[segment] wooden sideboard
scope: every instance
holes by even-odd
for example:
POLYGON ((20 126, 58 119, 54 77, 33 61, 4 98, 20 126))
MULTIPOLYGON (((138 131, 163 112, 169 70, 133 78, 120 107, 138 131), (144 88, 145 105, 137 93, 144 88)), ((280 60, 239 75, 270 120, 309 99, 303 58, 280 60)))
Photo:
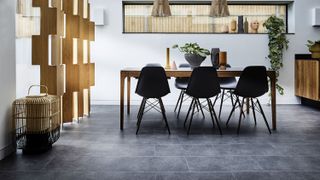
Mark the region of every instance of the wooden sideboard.
POLYGON ((307 55, 297 54, 295 57, 295 95, 299 97, 315 101, 320 102, 320 59, 315 59, 311 58, 311 55, 307 55))

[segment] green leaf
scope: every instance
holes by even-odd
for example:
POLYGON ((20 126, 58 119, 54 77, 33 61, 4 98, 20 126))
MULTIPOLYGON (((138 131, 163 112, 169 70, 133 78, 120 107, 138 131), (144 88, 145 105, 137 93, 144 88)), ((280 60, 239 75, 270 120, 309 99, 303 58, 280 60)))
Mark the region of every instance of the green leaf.
POLYGON ((269 45, 269 54, 267 57, 270 63, 271 68, 270 69, 275 71, 276 73, 276 89, 278 90, 279 94, 284 95, 284 88, 281 87, 278 83, 278 78, 280 74, 280 70, 283 66, 283 51, 288 48, 289 41, 286 36, 285 33, 285 25, 284 20, 275 16, 270 16, 267 20, 263 25, 267 29, 269 40, 268 47, 269 45))

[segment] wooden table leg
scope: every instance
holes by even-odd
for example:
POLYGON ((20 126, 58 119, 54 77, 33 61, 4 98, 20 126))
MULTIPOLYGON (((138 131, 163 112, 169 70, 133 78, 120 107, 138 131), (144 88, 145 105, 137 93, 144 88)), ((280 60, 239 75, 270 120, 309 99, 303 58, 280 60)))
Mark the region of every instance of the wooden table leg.
POLYGON ((123 130, 124 126, 124 90, 125 86, 124 88, 125 84, 125 76, 121 71, 120 78, 120 130, 123 130))
POLYGON ((129 77, 127 77, 127 114, 130 114, 130 101, 131 87, 131 78, 129 77))
POLYGON ((276 113, 276 79, 275 74, 274 76, 270 78, 271 82, 271 100, 272 116, 272 129, 275 130, 277 129, 276 113))

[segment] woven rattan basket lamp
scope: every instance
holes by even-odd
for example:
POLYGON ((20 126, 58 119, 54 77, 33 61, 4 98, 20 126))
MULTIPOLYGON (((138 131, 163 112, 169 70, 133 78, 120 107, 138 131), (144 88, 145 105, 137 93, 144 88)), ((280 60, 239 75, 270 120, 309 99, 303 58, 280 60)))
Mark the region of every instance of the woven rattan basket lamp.
POLYGON ((214 17, 225 17, 230 16, 229 8, 228 5, 227 0, 212 0, 212 4, 210 10, 210 12, 209 16, 214 17))
MULTIPOLYGON (((60 106, 60 98, 56 96, 49 95, 47 93, 39 95, 29 95, 27 97, 15 100, 13 104, 13 121, 14 133, 16 138, 17 148, 22 149, 24 153, 36 153, 45 151, 51 148, 52 144, 58 140, 60 136, 61 115, 60 106)), ((30 94, 30 89, 35 86, 30 86, 28 95, 30 94)), ((48 89, 44 86, 40 86, 46 89, 48 89)))

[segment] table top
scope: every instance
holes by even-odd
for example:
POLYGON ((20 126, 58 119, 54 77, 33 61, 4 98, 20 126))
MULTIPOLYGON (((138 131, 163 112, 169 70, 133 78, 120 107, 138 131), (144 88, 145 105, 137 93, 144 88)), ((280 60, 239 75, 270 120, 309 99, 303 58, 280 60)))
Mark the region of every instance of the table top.
MULTIPOLYGON (((240 76, 244 69, 244 67, 233 67, 231 68, 221 69, 217 69, 218 76, 221 77, 231 77, 240 76)), ((168 77, 189 77, 191 76, 192 70, 189 68, 180 68, 176 69, 165 69, 166 73, 168 77)), ((139 77, 140 73, 142 68, 134 67, 128 67, 121 70, 121 76, 138 77, 139 77)), ((271 78, 275 78, 276 75, 275 71, 271 70, 267 70, 267 75, 271 78)))
MULTIPOLYGON (((243 71, 245 67, 233 67, 231 68, 221 69, 217 69, 218 73, 220 71, 243 71)), ((192 69, 188 68, 179 68, 175 69, 165 69, 166 72, 170 71, 175 72, 177 71, 188 72, 192 71, 192 69)), ((127 72, 134 71, 141 71, 142 68, 136 67, 128 67, 120 70, 123 71, 129 71, 127 72)), ((266 70, 270 72, 273 70, 266 70)))

